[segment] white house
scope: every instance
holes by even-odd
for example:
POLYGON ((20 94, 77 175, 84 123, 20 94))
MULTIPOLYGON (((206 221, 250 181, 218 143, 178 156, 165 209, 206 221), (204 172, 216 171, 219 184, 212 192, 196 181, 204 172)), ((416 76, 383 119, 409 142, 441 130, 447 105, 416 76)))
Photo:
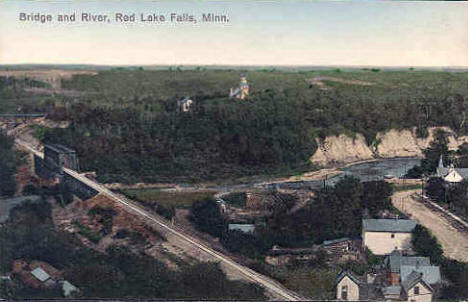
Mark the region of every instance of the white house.
POLYGON ((178 108, 178 110, 181 112, 189 112, 194 101, 187 97, 177 101, 178 108))
POLYGON ((360 286, 361 282, 355 275, 348 271, 343 271, 338 277, 336 281, 336 300, 343 300, 356 301, 360 300, 360 286))
POLYGON ((395 250, 411 250, 411 234, 417 223, 416 221, 403 219, 363 219, 362 232, 363 245, 376 255, 386 255, 395 250))
POLYGON ((424 280, 421 273, 413 271, 402 284, 403 291, 402 295, 406 300, 408 302, 431 302, 433 299, 433 295, 434 291, 432 287, 426 282, 424 280))
POLYGON ((443 178, 445 182, 450 183, 457 183, 461 182, 465 179, 468 179, 468 168, 455 168, 452 164, 452 166, 448 168, 444 166, 442 157, 441 155, 439 162, 439 164, 437 168, 437 176, 443 178))

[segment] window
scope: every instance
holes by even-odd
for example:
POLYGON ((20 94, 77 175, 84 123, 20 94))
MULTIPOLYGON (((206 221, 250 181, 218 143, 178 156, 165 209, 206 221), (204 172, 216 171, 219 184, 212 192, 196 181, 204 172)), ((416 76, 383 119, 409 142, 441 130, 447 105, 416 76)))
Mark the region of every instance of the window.
POLYGON ((415 295, 419 295, 420 291, 419 290, 419 286, 415 286, 414 289, 414 293, 415 295))
POLYGON ((342 300, 347 300, 348 296, 348 290, 347 286, 342 286, 341 296, 342 300))
POLYGON ((393 232, 391 235, 391 238, 395 238, 395 234, 393 232))

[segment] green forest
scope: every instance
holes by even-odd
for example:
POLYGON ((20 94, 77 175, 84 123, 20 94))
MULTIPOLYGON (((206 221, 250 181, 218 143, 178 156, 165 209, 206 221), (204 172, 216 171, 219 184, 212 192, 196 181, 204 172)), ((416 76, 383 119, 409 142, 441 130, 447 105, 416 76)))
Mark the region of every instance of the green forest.
POLYGON ((249 71, 247 77, 252 90, 247 100, 228 99, 229 88, 238 86, 240 70, 207 70, 200 68, 195 70, 163 70, 155 71, 118 69, 102 71, 97 75, 76 75, 70 80, 62 80, 63 88, 80 92, 81 96, 73 98, 58 94, 48 97, 42 96, 32 103, 20 92, 14 93, 11 82, 1 81, 0 93, 8 96, 1 101, 8 104, 14 97, 18 99, 22 111, 44 111, 51 119, 72 121, 69 128, 44 131, 44 141, 62 143, 77 150, 82 170, 97 171, 100 182, 146 182, 220 180, 252 175, 292 174, 316 168, 308 162, 317 147, 316 139, 322 139, 328 135, 343 133, 352 136, 356 133, 363 133, 369 145, 374 143, 376 133, 385 130, 417 127, 419 136, 425 136, 429 126, 447 126, 461 134, 468 133, 468 123, 464 123, 468 105, 468 73, 456 73, 427 71, 339 70, 290 72, 274 70, 249 71), (177 100, 186 96, 195 101, 190 113, 182 113, 177 111, 177 100), (319 78, 324 87, 315 84, 319 78))

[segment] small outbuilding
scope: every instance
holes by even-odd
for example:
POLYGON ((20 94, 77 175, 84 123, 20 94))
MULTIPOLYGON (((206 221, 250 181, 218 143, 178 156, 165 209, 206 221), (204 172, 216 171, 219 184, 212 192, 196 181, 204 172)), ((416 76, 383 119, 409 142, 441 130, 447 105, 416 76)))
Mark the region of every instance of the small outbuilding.
POLYGON ((177 101, 177 107, 179 112, 189 112, 191 109, 191 107, 194 102, 190 98, 186 97, 183 98, 177 101))

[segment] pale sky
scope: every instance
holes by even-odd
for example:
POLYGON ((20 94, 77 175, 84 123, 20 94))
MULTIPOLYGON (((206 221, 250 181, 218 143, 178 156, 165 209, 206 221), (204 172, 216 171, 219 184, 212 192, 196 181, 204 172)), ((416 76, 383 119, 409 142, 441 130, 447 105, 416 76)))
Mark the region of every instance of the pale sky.
POLYGON ((0 0, 0 64, 42 63, 49 64, 153 65, 350 65, 391 66, 468 66, 468 2, 408 1, 246 1, 129 1, 14 1, 0 0), (200 15, 204 13, 227 14, 230 20, 229 24, 170 24, 162 25, 138 23, 126 25, 113 22, 115 12, 145 14, 153 13, 168 15, 173 12, 200 15), (109 23, 89 23, 77 22, 73 24, 21 22, 18 17, 21 12, 51 14, 55 20, 57 14, 74 12, 79 16, 84 12, 109 15, 113 21, 109 23))

